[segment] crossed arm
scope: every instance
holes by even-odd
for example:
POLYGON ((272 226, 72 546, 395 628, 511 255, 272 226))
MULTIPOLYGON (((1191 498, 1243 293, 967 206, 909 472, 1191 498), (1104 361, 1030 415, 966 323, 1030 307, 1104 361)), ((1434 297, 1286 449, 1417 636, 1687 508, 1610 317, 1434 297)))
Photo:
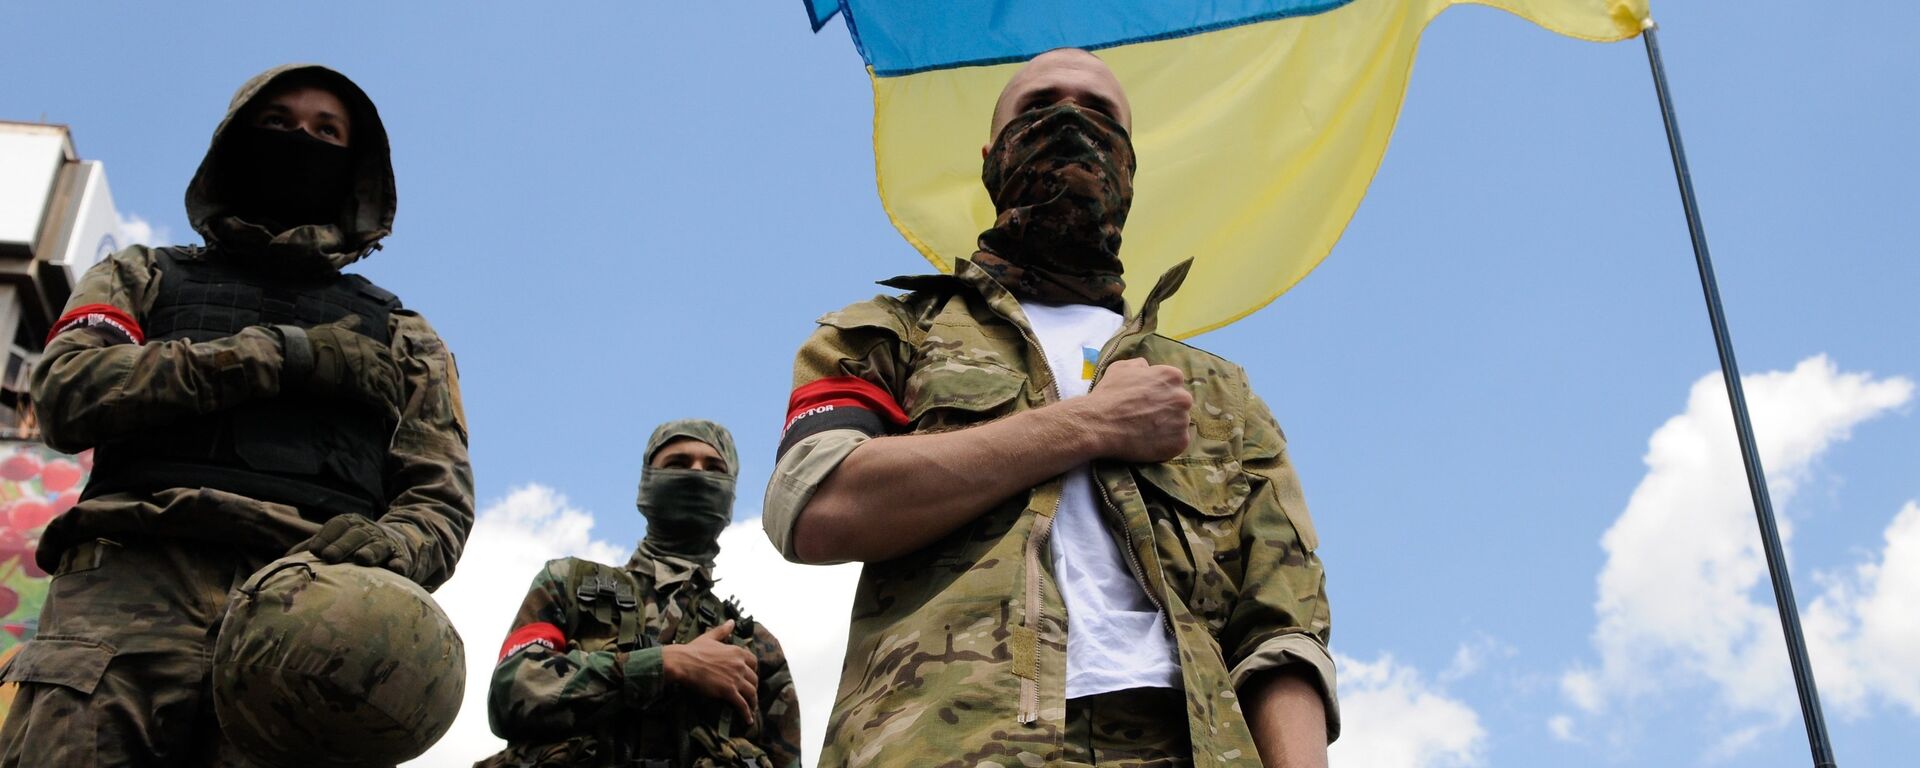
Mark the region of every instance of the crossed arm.
MULTIPOLYGON (((1009 497, 1096 458, 1148 463, 1170 459, 1187 448, 1190 398, 1181 370, 1134 359, 1112 363, 1090 394, 973 427, 942 433, 883 437, 861 443, 826 478, 802 510, 793 527, 793 550, 802 562, 881 561, 904 555, 933 543, 1009 497)), ((1323 700, 1315 684, 1291 666, 1251 677, 1242 687, 1248 722, 1265 765, 1275 768, 1323 768, 1326 764, 1326 718, 1323 700)))

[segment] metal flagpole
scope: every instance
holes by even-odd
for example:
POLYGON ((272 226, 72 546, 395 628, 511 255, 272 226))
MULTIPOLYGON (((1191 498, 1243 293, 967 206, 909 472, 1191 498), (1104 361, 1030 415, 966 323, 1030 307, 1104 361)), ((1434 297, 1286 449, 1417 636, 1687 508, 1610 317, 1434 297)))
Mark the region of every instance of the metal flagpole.
POLYGON ((1749 414, 1710 258, 1657 40, 1655 24, 1648 19, 1642 30, 1708 311, 1761 535, 1803 716, 1816 768, 1834 768, 1836 764, 1821 708, 1765 478, 1755 444, 1749 414))

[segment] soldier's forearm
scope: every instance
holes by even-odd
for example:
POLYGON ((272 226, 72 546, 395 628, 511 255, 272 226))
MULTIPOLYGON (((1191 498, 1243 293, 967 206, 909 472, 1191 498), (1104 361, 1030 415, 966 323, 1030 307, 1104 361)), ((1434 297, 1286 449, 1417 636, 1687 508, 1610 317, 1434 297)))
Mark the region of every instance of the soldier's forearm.
POLYGON ((108 440, 232 407, 280 392, 282 356, 279 337, 266 328, 249 328, 233 336, 199 344, 177 341, 111 345, 82 331, 71 331, 57 336, 31 377, 35 411, 47 443, 58 450, 79 451, 108 440))
POLYGON ((1268 768, 1327 768, 1326 716, 1322 698, 1312 683, 1305 677, 1281 668, 1261 675, 1248 681, 1243 688, 1243 700, 1246 704, 1247 721, 1263 764, 1268 768))
POLYGON ((795 554, 804 562, 881 561, 905 555, 934 542, 1008 498, 1090 460, 1097 452, 1096 441, 1074 400, 1020 413, 994 422, 950 432, 883 437, 863 443, 833 470, 802 510, 793 530, 795 554))
POLYGON ((431 591, 450 578, 474 523, 474 494, 471 468, 463 445, 457 450, 430 451, 411 443, 402 434, 390 450, 391 466, 395 467, 387 476, 388 487, 401 489, 390 502, 389 511, 380 519, 384 523, 398 523, 408 528, 415 546, 412 579, 431 591))
POLYGON ((652 702, 660 687, 658 649, 645 649, 629 653, 610 651, 586 652, 530 651, 509 656, 497 667, 488 693, 489 721, 495 734, 510 741, 564 738, 582 731, 610 707, 636 711, 652 702))

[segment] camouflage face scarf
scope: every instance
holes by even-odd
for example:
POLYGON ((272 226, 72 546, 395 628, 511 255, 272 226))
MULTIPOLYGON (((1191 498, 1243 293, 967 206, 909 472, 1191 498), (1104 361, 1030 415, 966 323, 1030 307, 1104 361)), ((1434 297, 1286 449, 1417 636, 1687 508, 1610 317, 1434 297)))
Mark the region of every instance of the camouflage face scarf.
POLYGON ((651 553, 709 564, 719 551, 717 538, 730 522, 738 467, 737 455, 730 435, 722 425, 703 420, 680 420, 664 424, 654 431, 645 453, 649 465, 643 469, 637 504, 648 525, 641 547, 651 553), (726 473, 687 469, 654 468, 651 464, 655 454, 668 443, 678 438, 691 438, 715 447, 726 463, 726 473))
POLYGON ((723 473, 689 469, 668 469, 648 467, 643 472, 638 505, 648 524, 643 543, 657 552, 701 562, 709 562, 719 553, 717 538, 730 522, 736 479, 723 473))
POLYGON ((994 226, 981 234, 972 260, 1018 297, 1053 303, 1093 304, 1121 311, 1124 283, 1118 251, 1131 199, 1135 158, 1126 129, 1110 117, 1079 105, 1064 103, 1020 114, 1006 125, 985 156, 982 178, 998 213, 994 226))

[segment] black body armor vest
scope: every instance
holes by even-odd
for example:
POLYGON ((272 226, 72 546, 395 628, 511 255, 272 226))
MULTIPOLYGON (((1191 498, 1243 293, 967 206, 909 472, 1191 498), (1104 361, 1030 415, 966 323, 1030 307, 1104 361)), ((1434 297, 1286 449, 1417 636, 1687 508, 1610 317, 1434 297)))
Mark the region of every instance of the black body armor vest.
MULTIPOLYGON (((117 492, 151 492, 171 488, 211 488, 296 507, 304 517, 318 521, 349 512, 377 518, 385 509, 384 464, 395 424, 372 409, 341 399, 305 397, 295 393, 253 402, 99 446, 84 498, 117 492)), ((305 276, 278 275, 226 262, 215 253, 203 249, 169 248, 154 251, 160 274, 155 302, 142 321, 149 342, 179 340, 201 343, 227 337, 256 325, 291 325, 309 328, 357 315, 361 318, 357 331, 383 344, 390 344, 389 315, 401 306, 398 298, 360 276, 327 271, 305 276)))

